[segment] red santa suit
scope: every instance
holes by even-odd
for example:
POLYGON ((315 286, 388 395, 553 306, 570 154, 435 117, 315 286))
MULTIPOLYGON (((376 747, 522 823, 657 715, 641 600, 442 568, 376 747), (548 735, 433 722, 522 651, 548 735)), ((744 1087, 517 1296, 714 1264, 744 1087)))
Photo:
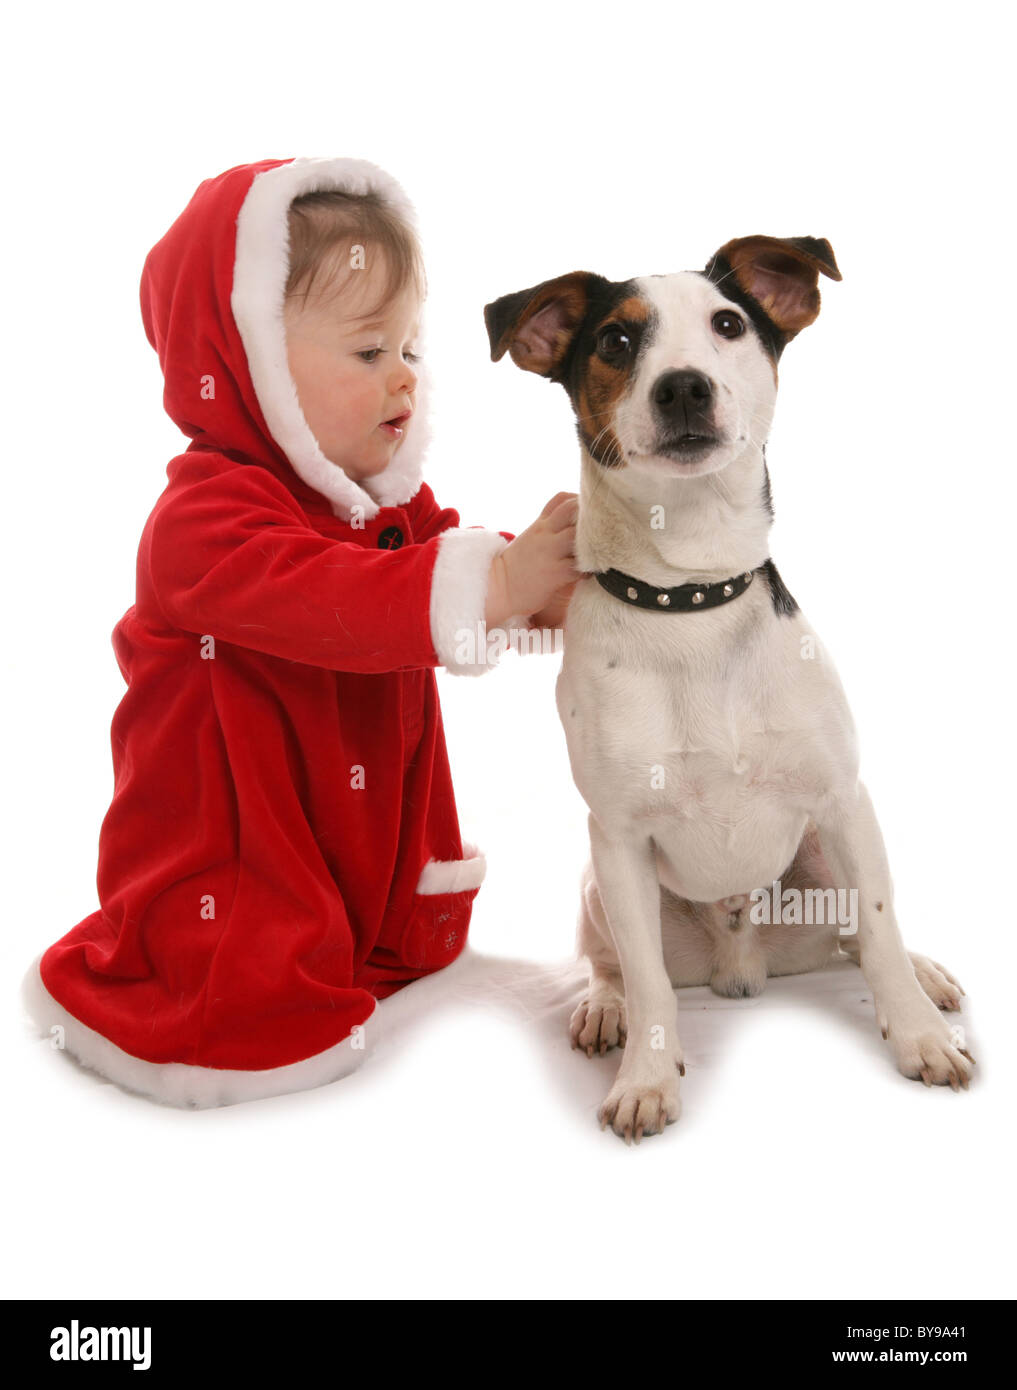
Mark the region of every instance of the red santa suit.
POLYGON ((130 1089, 178 1106, 226 1104, 320 1085, 345 1075, 370 1054, 376 1001, 455 960, 466 943, 472 905, 487 867, 482 852, 461 840, 434 669, 478 676, 493 667, 506 633, 487 632, 494 648, 471 650, 461 635, 482 631, 489 566, 513 534, 461 525, 455 509, 439 507, 420 470, 428 438, 426 366, 420 363, 415 412, 386 470, 358 484, 324 456, 304 419, 288 366, 282 308, 288 265, 287 207, 297 195, 317 189, 378 190, 412 226, 415 214, 398 184, 378 166, 356 159, 293 159, 238 166, 204 182, 145 262, 140 293, 144 327, 164 369, 166 410, 192 442, 167 465, 168 482, 143 529, 137 560, 136 600, 113 630, 114 653, 128 687, 111 722, 115 791, 99 835, 98 908, 41 954, 26 976, 23 998, 38 1027, 86 1065, 130 1089))

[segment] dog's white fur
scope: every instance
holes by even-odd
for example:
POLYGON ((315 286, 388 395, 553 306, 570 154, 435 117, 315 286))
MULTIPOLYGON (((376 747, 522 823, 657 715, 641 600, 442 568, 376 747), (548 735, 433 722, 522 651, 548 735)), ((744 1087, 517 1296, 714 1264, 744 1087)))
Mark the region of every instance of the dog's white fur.
MULTIPOLYGON (((572 1042, 590 1052, 624 1042, 622 1065, 598 1117, 626 1139, 660 1131, 679 1115, 679 1074, 684 1071, 675 986, 711 983, 721 994, 758 993, 768 976, 812 970, 838 957, 838 926, 752 925, 743 896, 772 881, 833 884, 858 891, 858 936, 839 939, 860 964, 901 1073, 930 1082, 966 1085, 971 1069, 937 1007, 959 1008, 957 981, 937 964, 905 951, 894 913, 892 885, 880 829, 859 772, 855 730, 840 680, 801 611, 777 615, 762 574, 733 602, 703 612, 662 614, 621 603, 587 574, 573 591, 556 698, 577 786, 588 805, 591 861, 584 876, 577 946, 591 964, 590 989, 571 1020, 572 1042)), ((743 311, 702 275, 687 272, 635 282, 661 319, 614 414, 613 429, 625 455, 624 467, 604 468, 583 448, 576 563, 582 572, 614 568, 660 587, 725 580, 760 565, 769 555, 763 448, 776 402, 775 369, 754 334, 719 344, 710 330, 711 314, 723 307, 743 311), (695 465, 656 455, 648 389, 665 369, 692 367, 714 382, 720 444, 695 465), (650 525, 651 508, 662 506, 665 525, 650 525)))

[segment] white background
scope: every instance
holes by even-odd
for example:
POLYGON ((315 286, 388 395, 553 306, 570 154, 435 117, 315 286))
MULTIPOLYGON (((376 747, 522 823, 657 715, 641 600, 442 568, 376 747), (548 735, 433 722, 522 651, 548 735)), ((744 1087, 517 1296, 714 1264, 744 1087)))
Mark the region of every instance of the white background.
POLYGON ((7 715, 6 923, 1 942, 11 1102, 4 1154, 5 1291, 9 1296, 691 1298, 1012 1297, 1013 696, 1013 393, 1012 34, 1004 5, 622 5, 291 4, 54 7, 10 18, 5 103, 7 715), (137 540, 183 439, 161 410, 161 376, 137 307, 142 261, 202 180, 240 162, 296 155, 364 156, 392 171, 419 208, 428 272, 435 436, 424 476, 466 524, 520 532, 558 490, 579 491, 579 454, 565 392, 488 355, 483 304, 573 268, 625 276, 701 267, 725 240, 754 233, 828 237, 844 281, 822 281, 821 317, 786 349, 768 455, 777 516, 770 553, 836 662, 857 719, 865 777, 885 832, 905 942, 952 968, 967 991, 961 1020, 978 1064, 969 1093, 911 1083, 896 1073, 858 971, 772 982, 760 999, 730 1003, 699 989, 678 996, 688 1067, 679 1123, 630 1149, 595 1121, 619 1054, 591 1062, 567 1046, 573 987, 503 998, 510 961, 563 963, 571 953, 587 828, 553 701, 559 657, 515 657, 478 680, 438 674, 461 821, 486 851, 490 870, 474 906, 470 958, 397 996, 385 1045, 357 1075, 314 1092, 211 1112, 173 1112, 98 1083, 29 1034, 16 994, 28 961, 94 909, 97 835, 113 789, 108 725, 123 690, 109 636, 133 598, 137 540))

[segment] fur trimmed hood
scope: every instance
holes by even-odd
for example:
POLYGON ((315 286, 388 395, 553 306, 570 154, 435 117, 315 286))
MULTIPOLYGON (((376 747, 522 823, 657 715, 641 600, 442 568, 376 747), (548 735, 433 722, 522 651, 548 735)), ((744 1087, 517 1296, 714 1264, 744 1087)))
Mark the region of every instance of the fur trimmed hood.
POLYGON ((306 421, 288 365, 283 308, 289 265, 288 209, 293 199, 311 191, 379 192, 415 230, 416 212, 398 182, 374 163, 356 158, 296 158, 239 165, 201 183, 181 215, 146 257, 141 282, 141 308, 146 335, 158 354, 165 378, 164 405, 172 420, 193 440, 189 448, 211 448, 271 470, 308 508, 320 509, 323 497, 334 514, 348 521, 356 504, 368 520, 382 508, 407 503, 420 488, 424 455, 430 439, 428 375, 425 362, 419 363, 414 413, 386 469, 358 483, 324 456, 306 421))

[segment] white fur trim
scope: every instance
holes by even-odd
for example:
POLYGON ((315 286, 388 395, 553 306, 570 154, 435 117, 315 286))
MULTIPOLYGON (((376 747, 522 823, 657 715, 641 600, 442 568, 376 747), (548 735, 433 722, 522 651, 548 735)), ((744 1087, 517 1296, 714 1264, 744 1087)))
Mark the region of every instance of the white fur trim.
POLYGON ((480 887, 486 873, 486 858, 477 846, 462 841, 463 859, 450 861, 429 860, 422 870, 416 889, 417 894, 453 893, 480 887))
POLYGON ((518 651, 518 637, 514 641, 511 628, 527 628, 528 618, 513 616, 498 627, 487 628, 485 617, 491 562, 509 544, 500 533, 479 527, 465 528, 451 527, 440 533, 437 539, 439 548, 432 574, 430 609, 432 640, 442 665, 455 674, 481 675, 497 664, 498 648, 495 644, 495 633, 502 631, 503 650, 513 646, 518 651))
MULTIPOLYGON (((304 417, 288 363, 284 314, 284 292, 289 269, 288 207, 294 198, 310 191, 341 190, 357 194, 377 190, 416 231, 416 214, 403 189, 392 176, 370 161, 351 158, 299 158, 256 175, 238 216, 231 308, 243 342, 254 388, 269 430, 301 479, 330 500, 334 514, 350 521, 352 506, 362 506, 364 519, 372 519, 382 507, 399 505, 410 500, 420 488, 424 453, 432 435, 427 414, 430 380, 425 364, 419 363, 414 413, 385 471, 358 483, 324 456, 304 417)), ((421 319, 421 349, 425 326, 421 319)))
POLYGON ((352 1037, 305 1060, 275 1068, 252 1071, 210 1068, 181 1063, 157 1064, 132 1056, 70 1014, 48 993, 40 973, 40 954, 25 975, 21 991, 22 1004, 41 1033, 52 1039, 54 1026, 63 1029, 63 1049, 85 1066, 125 1089, 172 1106, 201 1109, 244 1102, 315 1088, 339 1079, 355 1071, 374 1050, 378 1007, 363 1026, 358 1039, 364 1045, 354 1049, 352 1037))

